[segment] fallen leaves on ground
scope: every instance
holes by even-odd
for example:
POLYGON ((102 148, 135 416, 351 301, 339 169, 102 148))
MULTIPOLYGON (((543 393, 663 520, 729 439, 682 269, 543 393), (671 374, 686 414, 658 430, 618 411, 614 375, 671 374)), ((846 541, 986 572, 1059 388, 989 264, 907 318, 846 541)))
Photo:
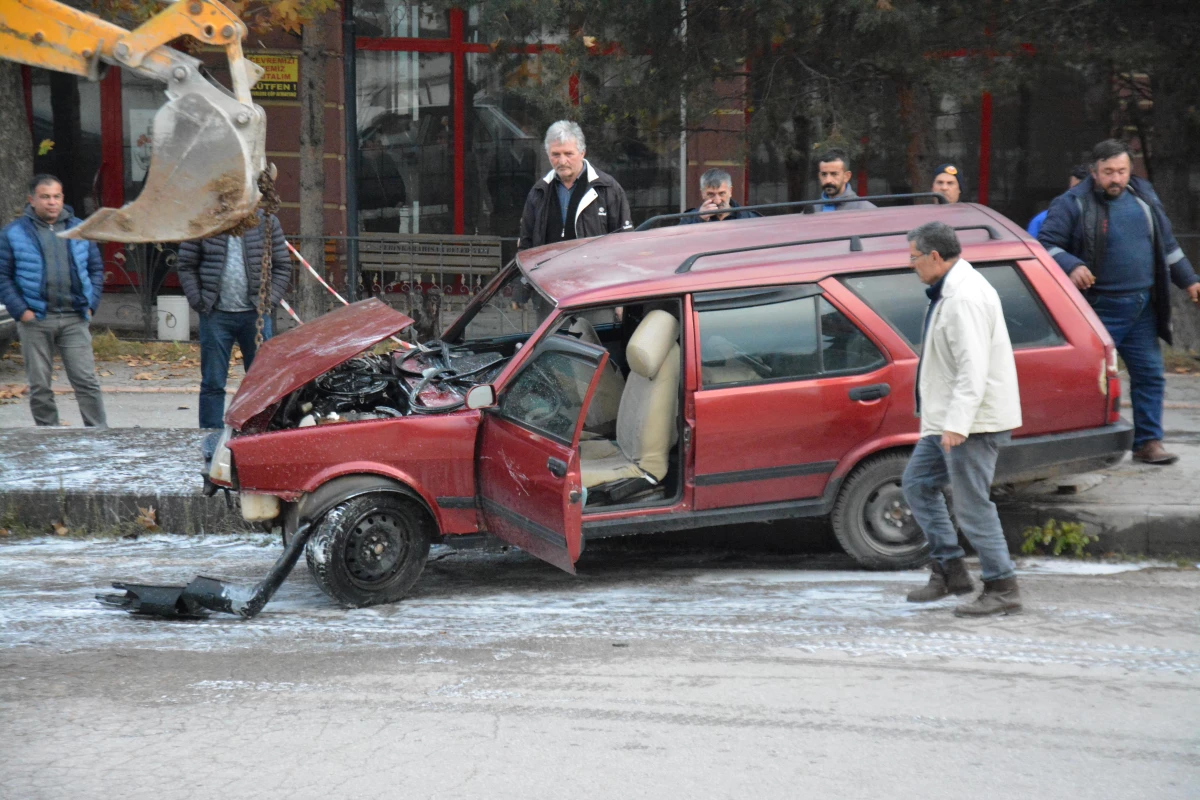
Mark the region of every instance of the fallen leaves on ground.
POLYGON ((149 372, 140 372, 132 376, 132 380, 139 381, 150 381, 163 380, 167 377, 149 372))
POLYGON ((151 532, 158 532, 160 529, 156 521, 156 510, 154 506, 150 506, 146 509, 138 506, 139 515, 134 522, 151 532))
POLYGON ((0 399, 17 399, 28 393, 28 388, 26 385, 14 384, 0 385, 0 399))

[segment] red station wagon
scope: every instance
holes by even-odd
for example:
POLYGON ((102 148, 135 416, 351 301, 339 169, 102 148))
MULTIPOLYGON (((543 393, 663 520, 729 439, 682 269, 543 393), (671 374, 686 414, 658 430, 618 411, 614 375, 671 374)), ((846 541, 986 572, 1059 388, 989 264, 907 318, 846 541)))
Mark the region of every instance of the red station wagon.
POLYGON ((239 492, 244 517, 293 532, 303 519, 316 525, 304 554, 321 590, 347 607, 397 601, 423 569, 430 543, 488 533, 572 573, 586 541, 598 537, 828 515, 844 549, 866 568, 910 568, 927 560, 927 545, 904 500, 899 480, 918 431, 913 392, 927 296, 908 264, 907 230, 934 219, 956 228, 968 260, 997 288, 1015 351, 1024 423, 999 458, 996 482, 1012 482, 1100 468, 1120 461, 1131 442, 1132 428, 1119 418, 1119 383, 1112 340, 1084 300, 1045 251, 1017 225, 983 206, 954 204, 787 216, 656 229, 525 250, 479 293, 439 340, 383 354, 377 346, 412 322, 375 299, 352 304, 266 342, 232 403, 208 477, 239 492))

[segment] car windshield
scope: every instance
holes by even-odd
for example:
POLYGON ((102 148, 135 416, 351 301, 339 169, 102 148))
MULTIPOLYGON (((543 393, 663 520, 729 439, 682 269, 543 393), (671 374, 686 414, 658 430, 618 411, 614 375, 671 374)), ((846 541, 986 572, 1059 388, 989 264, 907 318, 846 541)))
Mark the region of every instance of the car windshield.
POLYGON ((460 334, 453 337, 456 341, 472 341, 531 334, 553 310, 553 304, 533 288, 515 264, 511 264, 492 283, 484 288, 484 299, 481 304, 470 307, 456 323, 454 327, 460 334))

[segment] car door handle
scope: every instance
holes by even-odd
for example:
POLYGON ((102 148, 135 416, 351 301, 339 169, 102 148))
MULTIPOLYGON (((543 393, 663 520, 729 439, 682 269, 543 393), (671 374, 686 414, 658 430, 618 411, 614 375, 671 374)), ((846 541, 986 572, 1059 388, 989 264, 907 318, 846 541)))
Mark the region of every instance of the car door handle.
POLYGON ((850 399, 854 401, 866 401, 877 400, 890 395, 890 385, 885 383, 880 383, 866 386, 858 387, 849 390, 848 394, 850 399))
POLYGON ((552 475, 559 478, 565 477, 567 472, 567 463, 554 457, 550 457, 547 462, 547 468, 552 475))

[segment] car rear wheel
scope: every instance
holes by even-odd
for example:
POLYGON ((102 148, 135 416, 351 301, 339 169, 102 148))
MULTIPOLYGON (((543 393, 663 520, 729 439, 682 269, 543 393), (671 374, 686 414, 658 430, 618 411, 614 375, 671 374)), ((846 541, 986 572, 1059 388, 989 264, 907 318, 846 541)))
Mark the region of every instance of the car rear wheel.
POLYGON ((403 598, 422 572, 427 559, 433 528, 427 511, 415 501, 400 495, 381 493, 361 496, 342 503, 329 512, 306 547, 306 561, 310 571, 321 590, 340 604, 350 607, 359 607, 395 602, 403 598))
POLYGON ((901 488, 901 479, 909 457, 906 453, 892 453, 870 458, 854 469, 843 485, 831 516, 832 526, 840 544, 861 565, 870 569, 906 569, 927 563, 929 547, 923 533, 913 517, 901 488))
POLYGON ((16 332, 11 333, 0 333, 0 359, 4 358, 16 338, 16 332))

